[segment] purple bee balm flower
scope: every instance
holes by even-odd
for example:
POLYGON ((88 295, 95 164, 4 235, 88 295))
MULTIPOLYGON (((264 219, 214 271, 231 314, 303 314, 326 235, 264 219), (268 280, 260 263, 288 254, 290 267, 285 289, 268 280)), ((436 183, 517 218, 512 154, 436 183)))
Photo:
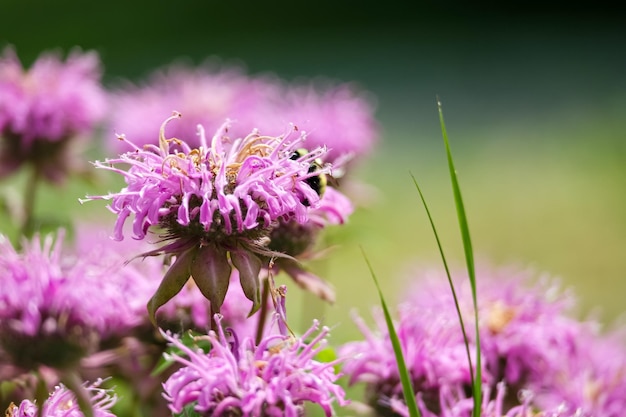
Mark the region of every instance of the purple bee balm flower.
POLYGON ((257 347, 249 337, 239 340, 233 334, 233 340, 228 340, 220 323, 221 319, 217 314, 218 333, 211 331, 206 338, 211 344, 211 350, 207 353, 187 347, 175 337, 163 332, 165 338, 185 355, 171 354, 169 358, 183 365, 164 384, 164 395, 175 414, 191 407, 201 415, 257 417, 281 416, 298 417, 303 415, 305 402, 319 405, 327 416, 333 415, 332 403, 336 401, 341 407, 348 404, 343 390, 336 382, 339 377, 334 368, 336 362, 322 363, 313 359, 325 346, 329 328, 324 328, 315 336, 319 326, 317 322, 300 338, 280 335, 266 336, 257 347))
MULTIPOLYGON (((534 394, 528 390, 522 390, 518 395, 520 404, 509 409, 507 403, 507 388, 505 383, 501 382, 496 385, 495 389, 488 385, 483 388, 482 403, 480 413, 480 417, 590 417, 596 414, 589 414, 577 409, 561 404, 554 407, 538 408, 533 404, 534 394)), ((467 397, 464 391, 446 386, 440 392, 439 399, 440 403, 439 407, 440 411, 436 413, 432 412, 426 405, 421 395, 417 396, 418 407, 423 417, 471 417, 474 405, 473 398, 467 397)), ((397 416, 406 417, 410 415, 407 407, 403 400, 395 397, 383 399, 383 404, 397 416)))
POLYGON ((4 236, 0 236, 0 274, 3 278, 0 296, 0 346, 16 365, 32 370, 41 364, 57 368, 73 367, 82 358, 96 349, 100 340, 113 336, 133 327, 139 321, 136 309, 125 300, 124 276, 111 267, 102 253, 85 253, 78 255, 62 251, 64 233, 58 233, 55 242, 53 236, 48 236, 41 242, 38 236, 22 243, 22 249, 18 252, 4 236))
MULTIPOLYGON (((329 84, 322 88, 316 85, 293 85, 285 88, 285 92, 279 103, 282 110, 276 112, 310 133, 308 143, 312 146, 326 146, 330 149, 324 160, 338 166, 341 159, 348 158, 351 164, 370 154, 377 142, 379 129, 378 124, 373 116, 375 107, 373 98, 352 84, 333 85, 329 84)), ((336 170, 335 175, 340 176, 336 170)))
POLYGON ((23 68, 14 50, 8 46, 0 57, 0 136, 2 140, 0 151, 0 176, 6 176, 18 169, 24 163, 32 163, 40 172, 42 176, 53 182, 58 182, 64 179, 76 161, 69 158, 80 148, 76 140, 90 133, 96 124, 103 119, 106 109, 106 94, 100 83, 101 73, 99 58, 95 52, 83 53, 77 50, 72 52, 64 63, 58 54, 48 53, 42 54, 28 71, 23 68))
POLYGON ((564 363, 562 372, 552 377, 554 381, 550 388, 537 393, 537 401, 543 408, 560 404, 568 404, 584 411, 588 415, 612 417, 622 416, 626 407, 626 341, 624 329, 620 328, 603 333, 598 325, 598 329, 589 329, 581 334, 578 351, 576 355, 563 356, 564 363))
MULTIPOLYGON (((191 147, 200 147, 200 140, 196 134, 198 123, 211 133, 218 130, 227 118, 236 120, 237 124, 231 127, 231 134, 238 136, 245 136, 256 127, 267 132, 269 126, 255 124, 252 119, 266 120, 267 112, 263 106, 269 97, 279 96, 279 89, 274 79, 265 78, 253 79, 247 76, 242 68, 234 66, 224 67, 215 60, 206 62, 197 68, 181 63, 175 63, 152 73, 146 83, 140 86, 126 81, 111 91, 111 115, 107 124, 115 131, 123 132, 139 146, 153 143, 162 119, 161 115, 170 113, 174 108, 186 116, 178 123, 169 127, 173 137, 184 138, 191 147)), ((126 146, 118 141, 107 142, 116 153, 127 152, 126 146)), ((272 126, 277 133, 283 131, 288 121, 284 121, 278 126, 272 126)))
MULTIPOLYGON (((112 129, 123 132, 139 146, 152 143, 159 122, 158 115, 176 109, 185 115, 185 120, 172 128, 172 136, 186 138, 189 145, 197 148, 200 144, 195 138, 196 125, 201 124, 208 131, 216 131, 227 117, 237 121, 230 132, 236 137, 248 134, 254 128, 273 134, 279 134, 287 123, 293 122, 310 133, 309 143, 311 147, 328 147, 330 152, 323 156, 324 161, 337 166, 338 159, 346 156, 361 157, 369 153, 378 140, 379 129, 374 117, 375 102, 370 96, 351 84, 333 84, 329 82, 324 86, 312 83, 290 84, 270 76, 248 76, 243 67, 224 65, 215 60, 196 67, 180 63, 175 64, 155 72, 143 86, 136 86, 126 83, 112 92, 112 116, 108 122, 112 129)), ((117 143, 111 142, 111 146, 122 152, 117 143)))
MULTIPOLYGON (((44 403, 40 415, 43 417, 83 417, 84 415, 80 409, 74 393, 62 385, 59 385, 44 403)), ((109 411, 117 400, 116 396, 112 395, 110 391, 99 387, 103 381, 98 379, 95 383, 85 386, 85 388, 90 397, 90 402, 94 417, 115 417, 115 415, 109 411)), ((36 404, 28 400, 24 400, 18 405, 11 403, 5 413, 6 417, 37 417, 39 411, 36 404)))
MULTIPOLYGON (((550 390, 558 384, 556 376, 562 374, 567 368, 567 358, 578 358, 583 350, 583 342, 593 327, 593 323, 580 321, 573 317, 574 298, 572 294, 560 290, 556 284, 545 277, 533 283, 534 275, 529 271, 515 270, 511 268, 491 269, 484 267, 479 272, 478 286, 479 316, 481 331, 481 350, 483 363, 492 381, 504 380, 509 388, 511 406, 517 403, 517 390, 526 387, 532 389, 537 395, 546 389, 550 390)), ((456 316, 450 289, 444 276, 440 273, 427 276, 411 298, 411 302, 446 316, 448 320, 454 320, 456 316)), ((468 329, 473 328, 471 292, 468 278, 459 273, 462 279, 456 281, 455 287, 468 329)), ((473 340, 473 332, 468 332, 468 336, 473 340)))
MULTIPOLYGON (((493 387, 500 381, 506 382, 508 389, 502 405, 505 412, 519 405, 518 393, 523 389, 529 389, 535 393, 533 405, 555 407, 564 401, 569 408, 576 409, 580 403, 567 402, 565 396, 558 397, 558 401, 539 401, 548 392, 556 392, 559 384, 571 383, 571 379, 564 378, 572 364, 582 359, 585 344, 590 342, 590 323, 578 321, 567 314, 573 300, 546 280, 531 285, 532 274, 504 269, 498 270, 481 269, 477 275, 483 382, 493 387)), ((470 381, 467 355, 451 290, 444 273, 426 274, 410 288, 408 297, 399 305, 396 329, 405 353, 405 358, 416 390, 426 407, 435 414, 442 412, 440 398, 443 390, 462 391, 469 388, 470 381)), ((379 334, 370 331, 360 318, 357 322, 365 337, 365 341, 347 343, 339 352, 343 355, 355 357, 345 363, 344 372, 351 376, 350 383, 361 382, 367 383, 370 403, 381 410, 380 397, 400 398, 402 391, 391 345, 384 321, 378 320, 379 334)), ((455 280, 455 288, 466 327, 471 354, 475 353, 473 306, 469 279, 455 280)))
MULTIPOLYGON (((419 317, 415 316, 418 306, 403 306, 399 308, 399 318, 396 328, 405 356, 405 360, 416 390, 422 394, 424 403, 434 412, 439 412, 439 391, 446 386, 468 386, 471 382, 466 352, 457 322, 438 316, 435 311, 419 310, 419 317)), ((398 397, 403 394, 394 353, 384 319, 378 310, 375 316, 378 332, 371 331, 360 317, 355 315, 354 319, 366 340, 346 343, 339 350, 339 355, 348 358, 344 363, 343 372, 348 375, 350 385, 359 382, 366 384, 366 401, 384 415, 387 406, 381 403, 381 399, 398 397)))
POLYGON ((127 218, 132 217, 132 230, 134 239, 144 239, 149 230, 156 232, 167 244, 158 249, 144 253, 143 257, 164 254, 176 257, 147 306, 153 322, 157 309, 177 294, 191 277, 216 312, 220 310, 227 292, 233 267, 238 270, 241 284, 246 297, 254 303, 250 315, 261 306, 259 276, 264 258, 291 256, 268 249, 270 233, 282 221, 293 220, 301 224, 308 222, 310 212, 320 207, 320 191, 311 185, 311 178, 326 174, 331 170, 327 164, 311 171, 312 163, 326 151, 320 147, 304 154, 296 153, 307 136, 295 129, 280 137, 263 136, 255 131, 242 138, 232 139, 227 136, 229 124, 223 124, 208 144, 203 129, 199 127, 200 147, 193 149, 182 139, 165 139, 166 123, 181 116, 177 112, 160 127, 159 146, 147 145, 142 149, 127 141, 134 149, 117 158, 95 163, 96 167, 113 171, 123 175, 128 185, 119 192, 103 196, 89 196, 88 200, 101 199, 112 200, 109 209, 118 216, 114 231, 114 239, 123 240, 123 228, 127 218), (127 171, 117 168, 118 164, 129 164, 127 171))

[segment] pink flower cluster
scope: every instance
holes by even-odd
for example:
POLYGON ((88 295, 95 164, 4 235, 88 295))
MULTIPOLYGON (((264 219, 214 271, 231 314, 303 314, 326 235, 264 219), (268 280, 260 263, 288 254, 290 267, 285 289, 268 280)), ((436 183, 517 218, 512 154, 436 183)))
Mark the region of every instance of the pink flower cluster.
MULTIPOLYGON (((203 128, 199 129, 200 147, 192 148, 183 140, 166 138, 164 123, 159 134, 159 145, 146 145, 143 150, 125 138, 120 138, 135 148, 117 158, 95 163, 96 167, 116 172, 124 176, 128 187, 117 193, 91 198, 113 200, 109 210, 118 215, 114 237, 121 241, 124 223, 129 216, 133 215, 133 234, 136 239, 143 239, 151 226, 162 226, 170 237, 202 236, 206 242, 227 240, 230 235, 245 235, 248 231, 271 228, 279 218, 293 218, 302 223, 307 221, 308 206, 317 207, 321 196, 305 182, 311 176, 330 172, 328 168, 322 168, 320 172, 309 173, 311 162, 325 152, 323 148, 318 148, 297 159, 291 157, 305 139, 304 135, 294 130, 284 136, 272 137, 253 132, 242 138, 232 138, 228 135, 230 124, 223 125, 208 143, 203 128), (127 172, 116 167, 121 164, 129 165, 127 172)), ((177 114, 167 121, 181 116, 177 114)))
POLYGON ((107 109, 107 94, 100 82, 101 72, 99 57, 95 52, 83 53, 78 50, 73 51, 64 62, 58 54, 50 53, 42 54, 28 71, 23 68, 13 48, 7 46, 0 58, 0 172, 0 176, 5 176, 14 172, 25 162, 36 164, 47 179, 57 182, 65 178, 69 170, 67 166, 74 162, 67 156, 78 147, 74 139, 84 138, 92 133, 97 124, 104 119, 107 109))
MULTIPOLYGON (((83 417, 84 415, 79 406, 74 393, 63 386, 59 384, 42 406, 41 414, 39 414, 38 405, 28 400, 23 401, 18 405, 10 404, 5 413, 5 417, 36 417, 39 415, 46 417, 83 417)), ((94 383, 85 387, 90 396, 90 406, 92 407, 93 417, 116 417, 110 410, 117 400, 116 396, 112 395, 110 391, 99 387, 102 383, 101 379, 94 383)))
MULTIPOLYGON (((161 116, 175 109, 184 115, 185 119, 172 128, 172 136, 186 138, 191 147, 196 147, 199 143, 194 140, 197 125, 201 123, 207 131, 216 131, 227 117, 235 122, 230 132, 236 137, 245 136, 255 128, 272 135, 281 134, 288 123, 293 123, 301 129, 309 132, 307 144, 310 148, 327 147, 329 151, 324 157, 324 162, 336 163, 348 155, 359 157, 367 155, 378 141, 379 127, 374 117, 375 101, 368 93, 349 83, 339 84, 330 82, 288 83, 271 76, 248 76, 242 66, 228 65, 213 60, 196 67, 179 62, 154 72, 148 81, 142 85, 136 85, 126 82, 119 85, 112 93, 112 114, 108 123, 111 130, 124 133, 139 146, 153 142, 161 116)), ((125 151, 115 141, 107 142, 114 150, 125 151)))
MULTIPOLYGON (((563 416, 586 415, 618 416, 626 406, 626 382, 623 377, 626 367, 626 354, 623 335, 598 333, 598 323, 581 321, 571 316, 572 301, 546 280, 532 285, 532 275, 523 271, 483 269, 478 274, 478 300, 483 384, 488 392, 502 396, 499 407, 508 416, 526 416, 530 409, 551 410, 562 409, 563 416), (520 412, 520 392, 527 392, 525 411, 520 412), (606 357, 612 358, 609 367, 606 357)), ((410 287, 409 296, 398 307, 398 322, 396 327, 418 398, 426 415, 470 416, 471 406, 462 413, 444 412, 452 403, 459 407, 471 383, 467 354, 453 298, 446 277, 440 273, 428 273, 410 287)), ((395 359, 384 321, 378 316, 378 332, 371 331, 360 317, 356 321, 366 340, 346 343, 340 350, 341 354, 352 359, 346 361, 344 371, 350 378, 351 383, 362 382, 367 385, 369 400, 374 407, 388 408, 393 403, 397 409, 402 395, 395 359)), ((454 281, 469 340, 473 364, 475 348, 472 299, 468 279, 454 281)))
POLYGON ((206 338, 212 344, 209 353, 185 346, 178 338, 165 334, 166 339, 183 353, 168 356, 183 365, 164 384, 165 396, 173 413, 180 413, 188 407, 201 415, 224 416, 239 415, 245 417, 263 416, 274 417, 299 417, 304 413, 304 403, 310 402, 319 405, 328 417, 333 416, 332 405, 335 401, 341 406, 348 404, 343 389, 336 383, 339 376, 334 370, 335 362, 321 363, 313 358, 326 346, 325 338, 330 331, 326 327, 317 333, 319 325, 317 321, 305 334, 297 338, 287 335, 272 335, 265 337, 257 346, 251 338, 238 339, 235 333, 231 342, 226 336, 218 318, 218 333, 211 331, 206 338))

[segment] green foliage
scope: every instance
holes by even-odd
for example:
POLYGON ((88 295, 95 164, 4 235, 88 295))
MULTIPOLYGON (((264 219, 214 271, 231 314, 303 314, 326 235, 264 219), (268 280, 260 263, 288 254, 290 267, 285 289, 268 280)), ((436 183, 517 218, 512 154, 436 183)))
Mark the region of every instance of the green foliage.
POLYGON ((200 414, 193 409, 196 405, 196 403, 192 403, 185 406, 182 412, 177 414, 174 414, 174 417, 201 417, 201 414, 200 414))
POLYGON ((482 400, 482 386, 480 346, 479 324, 478 315, 476 283, 474 259, 468 223, 457 175, 452 156, 444 121, 442 108, 439 100, 438 106, 440 122, 447 158, 459 225, 461 232, 467 268, 472 290, 472 296, 474 305, 476 341, 476 369, 472 385, 474 405, 472 416, 479 417, 482 400))
POLYGON ((474 386, 474 372, 472 366, 471 354, 469 348, 469 343, 463 318, 458 301, 458 299, 448 264, 439 236, 429 209, 423 194, 414 176, 411 174, 412 178, 428 217, 443 263, 453 297, 456 310, 465 343, 466 350, 472 383, 474 386))
MULTIPOLYGON (((200 349, 206 353, 208 353, 211 349, 211 344, 206 337, 199 337, 203 334, 189 330, 182 334, 181 341, 183 344, 191 349, 200 349)), ((179 348, 174 346, 169 346, 161 357, 151 374, 152 376, 156 376, 162 373, 174 363, 175 360, 167 359, 167 355, 185 356, 184 352, 179 348)))
POLYGON ((399 339, 395 330, 393 322, 387 306, 381 289, 378 280, 368 259, 364 252, 362 252, 376 286, 384 313, 385 319, 389 334, 389 337, 393 347, 399 374, 403 389, 403 393, 410 417, 420 417, 421 415, 418 408, 410 375, 407 368, 399 339))

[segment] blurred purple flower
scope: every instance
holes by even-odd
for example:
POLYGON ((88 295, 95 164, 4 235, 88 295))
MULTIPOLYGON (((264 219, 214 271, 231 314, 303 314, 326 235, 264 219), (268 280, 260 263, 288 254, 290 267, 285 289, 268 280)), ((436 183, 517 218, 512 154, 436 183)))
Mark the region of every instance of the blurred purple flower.
POLYGON ((99 57, 95 52, 83 53, 78 50, 73 51, 64 63, 58 54, 43 53, 27 71, 23 68, 13 48, 7 47, 0 58, 0 136, 2 140, 0 150, 0 177, 9 175, 25 163, 32 163, 43 177, 53 182, 61 182, 78 162, 71 155, 81 149, 76 140, 92 132, 96 124, 104 119, 106 108, 106 94, 100 83, 101 73, 99 57))
MULTIPOLYGON (((242 66, 226 65, 215 59, 196 67, 183 63, 176 63, 154 72, 144 85, 138 86, 125 82, 112 92, 112 116, 108 124, 117 132, 123 132, 139 146, 152 143, 159 122, 158 117, 175 109, 185 115, 185 121, 172 128, 172 136, 186 138, 191 147, 198 147, 200 142, 194 141, 196 126, 201 123, 208 131, 216 131, 227 117, 237 122, 230 131, 235 137, 244 136, 255 128, 273 135, 279 134, 287 123, 292 122, 301 129, 309 131, 308 143, 313 147, 326 147, 330 150, 324 157, 324 161, 339 167, 338 161, 345 156, 361 157, 369 153, 378 140, 379 127, 374 117, 375 100, 370 95, 350 83, 338 84, 329 82, 287 83, 274 76, 248 76, 242 66)), ((111 146, 120 150, 116 143, 111 142, 111 146)))
MULTIPOLYGON (((613 368, 594 365, 589 348, 599 352, 605 343, 600 335, 593 332, 594 323, 577 320, 569 315, 573 300, 546 279, 533 284, 531 273, 507 269, 491 270, 484 268, 478 274, 478 295, 483 373, 483 383, 493 388, 500 380, 507 385, 507 396, 501 401, 505 413, 520 405, 518 393, 525 389, 534 393, 532 405, 547 410, 565 404, 568 409, 613 416, 611 409, 625 407, 624 383, 615 383, 624 371, 626 345, 612 345, 613 368), (587 382, 592 372, 591 385, 598 384, 603 388, 602 400, 596 399, 593 407, 579 397, 565 395, 581 377, 587 382), (600 403, 612 405, 608 407, 596 406, 600 403)), ((433 413, 443 413, 442 392, 462 392, 470 387, 467 357, 452 294, 445 276, 441 273, 427 273, 406 291, 408 295, 398 307, 398 320, 396 327, 414 385, 425 407, 433 413)), ((378 333, 371 332, 358 316, 357 323, 366 340, 347 343, 340 350, 341 354, 353 358, 345 363, 344 372, 350 376, 350 383, 363 382, 367 384, 370 404, 382 410, 386 407, 380 403, 381 398, 401 398, 402 391, 385 322, 378 316, 378 333)), ((455 280, 455 287, 470 343, 470 351, 474 352, 472 300, 469 279, 455 280)))
POLYGON ((0 294, 0 345, 15 364, 28 369, 33 369, 42 364, 56 368, 73 367, 81 358, 95 350, 100 340, 120 334, 136 325, 139 319, 135 306, 128 303, 125 298, 127 276, 123 275, 108 262, 106 254, 94 251, 77 254, 62 249, 64 233, 59 232, 55 239, 51 234, 41 242, 37 235, 30 241, 23 240, 21 251, 16 250, 4 236, 0 236, 0 274, 2 278, 2 290, 0 294))
MULTIPOLYGON (((339 162, 346 157, 348 165, 371 154, 378 140, 379 132, 379 127, 373 115, 374 101, 372 97, 359 89, 353 84, 332 85, 330 82, 325 85, 312 83, 308 85, 303 84, 287 85, 283 86, 283 93, 277 103, 278 109, 273 112, 290 121, 309 132, 308 143, 312 146, 328 146, 329 151, 324 160, 338 166, 343 166, 339 162)), ((332 173, 338 177, 342 174, 336 170, 332 173)), ((281 123, 282 119, 275 122, 281 123)))
POLYGON ((537 403, 543 407, 551 407, 564 403, 583 410, 590 415, 613 417, 622 416, 626 407, 626 333, 623 327, 600 333, 599 325, 597 329, 589 329, 580 336, 578 354, 562 357, 563 367, 561 372, 553 376, 553 383, 550 388, 537 393, 537 403))
MULTIPOLYGON (((421 393, 426 406, 434 412, 440 412, 439 396, 441 388, 449 386, 469 386, 471 382, 466 352, 458 323, 427 309, 421 310, 419 305, 399 305, 399 317, 396 330, 404 352, 406 363, 416 391, 421 393)), ((343 373, 349 376, 349 383, 354 384, 358 382, 366 384, 366 400, 381 413, 388 407, 382 404, 380 399, 402 397, 402 389, 394 353, 384 319, 378 310, 375 315, 377 326, 377 332, 372 332, 367 326, 364 320, 355 315, 354 319, 366 340, 349 342, 339 348, 339 355, 348 358, 343 364, 343 373)))
MULTIPOLYGON (((480 417, 590 417, 594 414, 585 413, 581 410, 562 404, 553 407, 543 408, 538 408, 533 404, 534 394, 528 390, 520 391, 518 397, 520 404, 509 409, 507 397, 507 388, 505 383, 501 382, 495 385, 495 389, 488 385, 484 386, 480 417)), ((420 393, 417 397, 418 406, 423 417, 471 417, 474 404, 472 397, 467 397, 465 392, 461 389, 453 389, 449 386, 444 386, 439 393, 440 411, 434 414, 425 404, 420 393)), ((383 399, 383 404, 397 416, 404 417, 409 417, 409 412, 403 400, 395 397, 383 399)))
POLYGON ((310 177, 327 174, 330 168, 325 165, 316 170, 310 169, 313 162, 326 152, 324 148, 317 148, 305 154, 296 153, 307 136, 294 129, 281 137, 262 136, 255 131, 243 138, 233 139, 227 136, 229 124, 224 124, 208 144, 202 126, 198 126, 201 146, 193 150, 184 140, 165 138, 166 123, 181 116, 177 112, 162 124, 159 136, 159 146, 147 145, 142 149, 127 141, 135 149, 117 158, 95 163, 96 167, 119 173, 125 178, 127 186, 119 192, 103 196, 88 196, 88 200, 100 199, 113 200, 108 208, 118 216, 114 231, 114 239, 123 240, 123 228, 127 219, 133 215, 132 230, 134 239, 144 239, 149 230, 158 233, 160 238, 168 243, 158 249, 144 253, 143 257, 164 254, 175 259, 148 305, 152 321, 157 309, 177 294, 191 277, 216 312, 220 310, 227 292, 233 267, 238 270, 242 288, 247 298, 253 302, 250 315, 260 307, 260 274, 263 258, 292 256, 268 249, 270 234, 280 221, 294 220, 302 225, 309 220, 309 212, 320 207, 321 193, 309 184, 310 177), (117 168, 117 164, 130 164, 127 171, 117 168))
MULTIPOLYGON (((50 395, 43 405, 41 417, 83 417, 84 415, 80 409, 74 393, 60 384, 50 395)), ((99 380, 94 383, 85 387, 89 395, 94 417, 115 417, 115 415, 109 411, 117 400, 116 396, 112 395, 110 391, 99 387, 103 380, 99 380)), ((38 406, 29 400, 24 400, 18 406, 13 403, 8 407, 5 413, 6 417, 38 417, 38 406)))
POLYGON ((217 316, 218 333, 211 331, 206 338, 212 345, 209 353, 187 347, 177 338, 165 333, 164 337, 175 347, 181 350, 184 356, 172 353, 169 358, 183 364, 164 384, 164 395, 174 413, 179 413, 189 407, 203 415, 222 416, 283 416, 300 417, 304 411, 304 404, 308 402, 319 405, 327 417, 333 414, 332 404, 336 401, 341 407, 347 404, 343 390, 335 381, 340 377, 335 372, 336 362, 322 363, 313 358, 325 347, 329 328, 324 328, 315 335, 319 326, 317 322, 300 338, 280 335, 266 336, 257 347, 251 338, 238 339, 234 333, 233 340, 228 340, 217 316))

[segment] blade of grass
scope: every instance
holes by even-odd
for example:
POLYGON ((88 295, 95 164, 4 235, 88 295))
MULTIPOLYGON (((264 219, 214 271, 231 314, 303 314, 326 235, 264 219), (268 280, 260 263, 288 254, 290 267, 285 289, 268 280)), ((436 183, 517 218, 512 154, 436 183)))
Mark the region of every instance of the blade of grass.
POLYGON ((482 385, 480 345, 479 327, 475 270, 473 252, 467 219, 456 172, 445 126, 441 102, 437 99, 438 110, 440 122, 447 158, 451 181, 459 224, 461 232, 467 268, 471 285, 475 319, 476 345, 476 367, 475 378, 473 384, 473 394, 474 406, 472 414, 473 417, 480 417, 482 398, 482 385))
POLYGON ((417 404, 413 387, 406 365, 399 339, 396 332, 380 286, 370 262, 362 248, 361 250, 375 284, 379 295, 389 333, 390 340, 393 347, 399 374, 403 389, 403 393, 410 417, 421 417, 417 404))
POLYGON ((414 175, 410 173, 426 212, 441 256, 450 287, 453 296, 454 302, 463 336, 469 365, 470 376, 472 383, 472 391, 474 391, 474 373, 472 365, 472 362, 468 339, 464 322, 458 301, 458 299, 447 261, 440 241, 439 236, 429 209, 424 196, 414 175))

